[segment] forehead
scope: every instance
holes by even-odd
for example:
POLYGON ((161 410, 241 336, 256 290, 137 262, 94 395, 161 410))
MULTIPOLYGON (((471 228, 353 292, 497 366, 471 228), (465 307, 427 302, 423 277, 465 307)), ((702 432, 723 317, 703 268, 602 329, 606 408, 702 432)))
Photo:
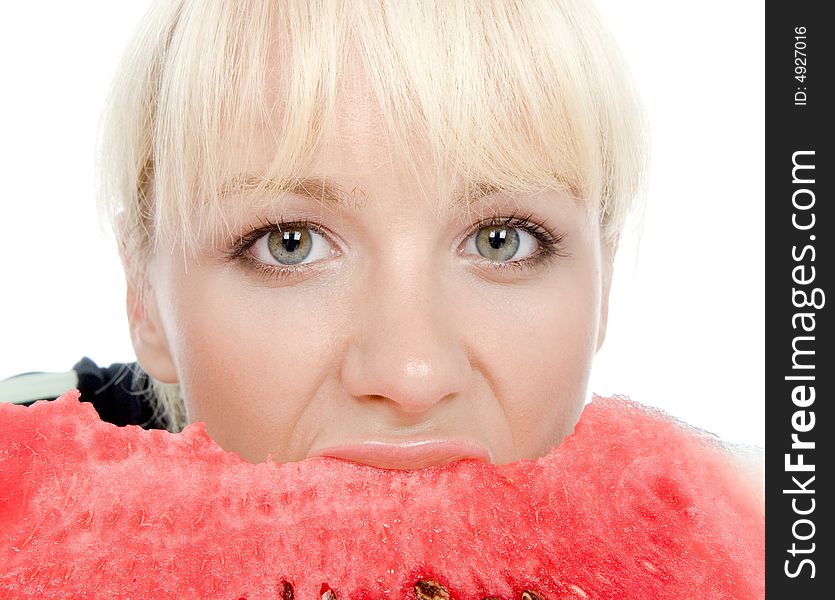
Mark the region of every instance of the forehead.
MULTIPOLYGON (((532 74, 517 75, 518 68, 490 64, 491 54, 502 41, 485 38, 486 52, 479 54, 460 37, 442 36, 425 22, 420 36, 397 38, 372 21, 353 17, 344 23, 323 12, 304 27, 291 27, 293 19, 279 13, 286 8, 273 9, 271 30, 238 38, 228 30, 226 42, 201 44, 201 62, 189 64, 196 56, 183 56, 179 74, 173 70, 167 86, 184 92, 161 107, 162 124, 155 167, 158 223, 170 224, 188 240, 198 231, 213 230, 225 220, 225 199, 241 184, 251 192, 261 190, 264 198, 299 187, 298 180, 306 180, 301 189, 318 188, 323 197, 337 198, 357 191, 357 180, 382 179, 402 196, 405 188, 439 207, 494 189, 514 194, 553 189, 569 192, 580 201, 587 187, 588 155, 579 147, 584 113, 572 114, 561 99, 531 83, 532 74), (308 180, 321 175, 342 186, 342 191, 308 180), (173 76, 194 70, 201 77, 181 82, 173 76), (204 81, 225 82, 216 89, 204 89, 204 81)), ((520 41, 518 62, 538 71, 543 57, 520 41)), ((492 35, 459 22, 461 36, 492 35)))
MULTIPOLYGON (((364 175, 369 171, 406 165, 421 181, 433 180, 482 187, 495 181, 496 187, 525 189, 558 187, 583 197, 577 172, 580 157, 575 147, 581 116, 571 125, 557 99, 523 97, 538 91, 520 89, 525 85, 501 68, 493 74, 485 61, 490 54, 481 55, 469 49, 465 39, 447 42, 434 53, 408 46, 416 40, 377 42, 389 35, 363 24, 355 36, 340 30, 327 39, 339 49, 327 48, 312 59, 299 51, 303 46, 317 47, 317 40, 300 40, 280 22, 269 43, 263 83, 267 109, 255 106, 262 119, 254 134, 260 134, 262 153, 282 154, 281 141, 296 138, 306 149, 289 153, 306 159, 295 174, 327 171, 336 176, 364 175), (558 143, 548 150, 542 136, 549 129, 535 120, 547 114, 555 128, 566 128, 558 143), (451 69, 440 55, 455 57, 460 64, 451 69)), ((528 60, 532 69, 542 57, 521 53, 517 60, 528 60)), ((467 35, 478 35, 479 25, 475 24, 467 35)), ((394 23, 409 15, 387 17, 394 23)), ((324 29, 307 35, 325 37, 324 29)), ((348 16, 357 20, 363 8, 348 16)))
POLYGON ((292 120, 292 107, 285 101, 290 83, 287 76, 277 69, 269 73, 266 88, 272 96, 270 103, 275 109, 262 116, 261 124, 235 149, 229 152, 231 168, 219 187, 221 197, 245 197, 264 204, 274 201, 278 195, 289 194, 317 201, 324 208, 339 210, 346 207, 361 208, 370 197, 384 194, 390 198, 419 195, 426 201, 434 201, 435 207, 465 208, 478 200, 495 195, 503 189, 487 181, 464 181, 451 172, 448 166, 434 168, 436 161, 427 141, 414 128, 407 131, 390 131, 367 79, 358 63, 348 64, 344 78, 340 82, 327 119, 322 122, 315 145, 310 145, 308 155, 292 172, 275 167, 280 152, 276 149, 277 132, 286 130, 288 121, 292 120), (405 148, 396 141, 408 140, 405 148))

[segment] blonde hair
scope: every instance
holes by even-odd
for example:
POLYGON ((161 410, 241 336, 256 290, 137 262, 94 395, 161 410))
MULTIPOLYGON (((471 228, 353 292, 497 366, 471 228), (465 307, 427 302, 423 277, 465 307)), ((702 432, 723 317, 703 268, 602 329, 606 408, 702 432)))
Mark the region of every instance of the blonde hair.
MULTIPOLYGON (((102 141, 102 206, 117 228, 122 252, 128 259, 129 276, 141 286, 149 259, 164 240, 186 251, 203 235, 216 235, 228 226, 223 208, 228 184, 235 179, 232 148, 252 151, 252 140, 267 133, 274 141, 274 160, 258 178, 241 183, 272 194, 290 188, 300 177, 333 117, 346 78, 355 64, 364 74, 399 156, 417 172, 415 144, 428 145, 439 189, 423 193, 442 202, 447 192, 444 173, 463 182, 466 190, 487 185, 514 193, 560 188, 599 210, 602 240, 614 249, 639 189, 645 160, 643 125, 637 97, 612 42, 590 3, 584 0, 469 1, 443 2, 383 0, 285 0, 281 1, 159 0, 149 10, 123 60, 105 117, 102 141), (279 127, 271 126, 276 107, 285 108, 279 127), (267 86, 278 76, 282 90, 267 86)), ((173 430, 183 426, 185 415, 175 387, 155 384, 158 400, 173 430)))

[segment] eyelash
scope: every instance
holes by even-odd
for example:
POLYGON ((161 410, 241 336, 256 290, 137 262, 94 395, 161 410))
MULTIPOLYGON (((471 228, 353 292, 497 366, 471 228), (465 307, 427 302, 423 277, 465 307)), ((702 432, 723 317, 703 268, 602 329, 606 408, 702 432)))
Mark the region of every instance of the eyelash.
MULTIPOLYGON (((506 217, 495 216, 480 222, 471 229, 465 237, 466 240, 484 227, 503 226, 522 230, 532 235, 538 242, 540 248, 533 255, 517 261, 491 261, 485 258, 483 261, 490 264, 490 268, 503 272, 510 270, 517 272, 529 271, 550 263, 557 258, 566 258, 570 255, 565 249, 563 233, 551 233, 552 229, 543 221, 535 220, 531 214, 519 215, 513 213, 506 217)), ((227 261, 244 260, 263 275, 272 279, 285 279, 305 272, 316 267, 315 263, 305 263, 295 266, 279 267, 263 263, 250 255, 249 251, 260 238, 274 231, 290 229, 309 229, 329 239, 326 229, 311 221, 304 219, 299 221, 276 223, 262 221, 261 225, 239 238, 227 253, 227 261)))
POLYGON ((494 216, 475 225, 467 234, 465 240, 485 227, 502 226, 523 230, 532 235, 537 241, 540 247, 535 253, 524 259, 512 261, 491 261, 485 258, 482 260, 501 272, 526 272, 546 265, 559 258, 566 258, 570 255, 566 250, 564 242, 565 235, 559 232, 551 233, 554 229, 548 226, 546 222, 535 219, 532 214, 518 215, 515 212, 506 217, 494 216))
POLYGON ((260 226, 247 233, 237 240, 227 254, 227 261, 243 260, 261 274, 270 279, 283 279, 306 272, 316 267, 315 263, 305 263, 294 266, 281 267, 266 264, 250 255, 249 251, 256 242, 262 237, 276 231, 307 228, 325 237, 329 237, 328 233, 320 225, 305 219, 296 221, 275 223, 262 220, 260 226))

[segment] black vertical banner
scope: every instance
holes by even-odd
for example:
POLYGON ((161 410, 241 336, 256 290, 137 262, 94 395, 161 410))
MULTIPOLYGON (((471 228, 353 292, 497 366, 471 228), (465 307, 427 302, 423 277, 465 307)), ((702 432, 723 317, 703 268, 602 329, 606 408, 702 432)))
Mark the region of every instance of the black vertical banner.
POLYGON ((832 80, 835 73, 835 24, 823 13, 831 6, 824 2, 795 2, 787 1, 767 3, 766 35, 766 387, 766 597, 778 599, 835 599, 835 536, 832 529, 835 440, 833 416, 835 370, 832 273, 835 268, 833 204, 835 199, 832 113, 835 109, 832 80))

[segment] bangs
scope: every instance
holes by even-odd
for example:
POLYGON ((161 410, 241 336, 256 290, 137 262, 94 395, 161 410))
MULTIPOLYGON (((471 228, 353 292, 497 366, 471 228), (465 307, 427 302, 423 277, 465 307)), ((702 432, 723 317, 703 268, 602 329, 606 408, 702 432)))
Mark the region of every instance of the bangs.
POLYGON ((341 101, 358 77, 367 85, 395 153, 416 174, 429 166, 437 186, 418 190, 439 208, 449 203, 453 186, 466 194, 489 186, 512 194, 560 188, 599 212, 604 242, 615 242, 638 187, 644 166, 642 126, 637 100, 612 45, 588 2, 421 2, 312 0, 308 2, 160 2, 148 14, 117 82, 105 131, 106 204, 112 215, 121 211, 133 249, 153 249, 164 239, 184 248, 194 248, 199 239, 229 229, 230 182, 272 195, 291 189, 308 174, 305 169, 333 123, 341 101), (266 153, 273 158, 256 176, 240 179, 243 166, 266 153))

